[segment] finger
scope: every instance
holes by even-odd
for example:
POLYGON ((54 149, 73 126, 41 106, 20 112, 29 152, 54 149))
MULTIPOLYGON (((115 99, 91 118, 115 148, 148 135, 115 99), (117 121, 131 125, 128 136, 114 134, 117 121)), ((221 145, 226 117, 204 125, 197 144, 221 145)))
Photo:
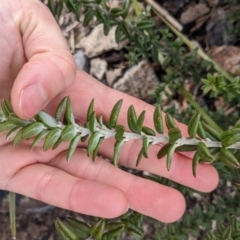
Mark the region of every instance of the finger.
MULTIPOLYGON (((148 153, 148 159, 143 158, 140 163, 136 168, 137 157, 142 147, 142 141, 132 141, 124 144, 120 152, 119 160, 119 164, 125 166, 129 168, 141 170, 150 172, 157 175, 170 179, 178 183, 203 192, 209 192, 213 190, 217 187, 219 180, 218 172, 216 170, 213 166, 206 164, 199 164, 197 167, 197 173, 195 178, 192 172, 192 159, 184 155, 178 153, 174 153, 172 160, 171 166, 169 172, 167 169, 167 161, 166 157, 161 159, 157 159, 157 154, 161 146, 150 146, 148 153)), ((114 147, 115 139, 108 139, 103 141, 99 149, 99 154, 109 159, 113 158, 114 151, 114 147)))
MULTIPOLYGON (((87 108, 92 98, 96 99, 95 104, 95 108, 99 113, 101 112, 109 116, 111 109, 110 104, 114 104, 119 99, 124 99, 123 107, 120 112, 119 123, 126 125, 127 119, 127 109, 129 104, 133 104, 138 112, 140 112, 144 109, 146 109, 146 125, 153 128, 153 122, 152 117, 154 109, 153 106, 148 105, 142 101, 117 91, 108 88, 103 85, 87 74, 81 71, 78 71, 75 84, 68 89, 64 94, 71 96, 75 115, 82 121, 86 121, 86 116, 87 108), (81 108, 79 109, 79 103, 81 103, 81 108), (80 82, 80 78, 85 80, 80 82)), ((217 186, 219 179, 217 172, 212 166, 208 165, 199 164, 197 171, 197 178, 194 177, 192 173, 192 160, 191 162, 192 153, 174 154, 172 165, 170 171, 167 171, 166 166, 166 158, 159 160, 156 157, 160 147, 152 146, 149 152, 151 153, 149 160, 143 159, 137 169, 145 170, 168 178, 172 180, 200 191, 207 192, 211 191, 217 186)), ((120 155, 120 163, 128 167, 135 167, 136 159, 140 150, 140 143, 135 141, 124 145, 120 155)), ((100 153, 108 158, 112 158, 113 155, 114 139, 110 139, 103 142, 100 148, 100 153)), ((184 135, 187 136, 187 127, 183 124, 177 123, 184 135)), ((60 95, 54 103, 55 107, 56 107, 63 95, 60 95)))
MULTIPOLYGON (((176 190, 142 178, 133 175, 123 171, 104 160, 98 157, 94 162, 86 156, 86 153, 78 148, 70 163, 65 162, 65 152, 61 154, 51 162, 51 166, 61 169, 76 177, 104 184, 118 188, 125 193, 131 209, 164 222, 172 222, 178 220, 182 215, 185 209, 185 201, 182 195, 176 190)), ((118 206, 118 201, 114 203, 118 206)))
POLYGON ((17 25, 22 36, 22 44, 25 51, 26 62, 15 80, 11 95, 13 107, 16 113, 23 118, 31 118, 38 112, 53 98, 67 87, 74 81, 76 73, 76 69, 74 61, 66 42, 55 20, 49 10, 43 4, 36 0, 30 0, 26 1, 22 1, 21 7, 19 6, 17 14, 15 14, 15 24, 17 25))
POLYGON ((23 155, 19 155, 16 150, 13 154, 5 149, 1 153, 1 157, 4 159, 10 159, 9 163, 4 162, 7 172, 2 173, 0 179, 3 177, 0 186, 2 189, 19 193, 34 198, 52 205, 67 209, 73 211, 95 216, 99 216, 105 218, 113 218, 125 213, 129 206, 128 202, 124 193, 116 187, 85 179, 82 179, 71 175, 63 170, 57 169, 51 166, 39 163, 35 163, 38 156, 36 156, 34 152, 29 153, 29 148, 22 148, 19 152, 23 155), (12 163, 16 163, 18 166, 14 174, 8 174, 13 170, 9 170, 12 163), (26 166, 26 157, 28 159, 28 163, 26 166), (32 158, 30 162, 28 158, 32 158))

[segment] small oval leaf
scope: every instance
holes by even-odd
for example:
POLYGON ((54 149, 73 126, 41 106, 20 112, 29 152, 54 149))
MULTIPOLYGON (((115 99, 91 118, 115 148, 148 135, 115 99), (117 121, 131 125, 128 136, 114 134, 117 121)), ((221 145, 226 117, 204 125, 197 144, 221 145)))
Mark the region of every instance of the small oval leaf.
POLYGON ((115 128, 117 123, 117 121, 119 114, 122 104, 123 100, 122 99, 118 101, 114 106, 112 110, 110 115, 109 124, 110 128, 115 128))
POLYGON ((59 138, 60 138, 61 134, 61 130, 57 128, 50 130, 47 136, 46 137, 43 147, 43 150, 46 151, 50 148, 52 148, 59 138))
POLYGON ((156 130, 159 134, 163 134, 164 132, 164 128, 163 124, 162 113, 160 105, 157 105, 155 108, 153 117, 154 125, 156 130))
POLYGON ((191 138, 194 138, 197 132, 199 125, 200 119, 200 115, 201 117, 200 113, 196 112, 191 118, 188 124, 188 133, 191 138))
POLYGON ((77 127, 75 125, 71 124, 66 126, 65 126, 62 131, 61 134, 61 140, 64 141, 70 141, 76 136, 77 132, 77 127))
POLYGON ((71 141, 68 149, 67 156, 67 161, 69 162, 74 153, 81 138, 81 135, 76 135, 71 141))
POLYGON ((137 128, 137 116, 134 108, 132 104, 128 109, 127 115, 128 125, 129 127, 132 132, 136 132, 137 128))
POLYGON ((145 112, 145 110, 143 111, 142 112, 138 118, 137 123, 137 129, 136 130, 139 135, 141 134, 144 121, 145 117, 146 110, 145 112))
POLYGON ((29 125, 25 127, 24 128, 23 136, 25 139, 37 136, 41 131, 45 129, 45 125, 44 127, 43 123, 39 122, 36 122, 32 123, 29 125))
POLYGON ((60 120, 62 117, 66 109, 67 99, 70 97, 64 97, 61 101, 57 108, 55 115, 56 121, 60 121, 60 120))

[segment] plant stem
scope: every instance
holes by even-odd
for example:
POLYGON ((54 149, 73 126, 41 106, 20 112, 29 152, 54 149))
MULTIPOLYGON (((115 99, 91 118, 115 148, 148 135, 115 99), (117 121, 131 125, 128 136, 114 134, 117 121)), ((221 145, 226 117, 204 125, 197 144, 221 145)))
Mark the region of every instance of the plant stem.
MULTIPOLYGON (((196 45, 192 42, 183 34, 174 27, 165 17, 161 15, 161 13, 157 10, 158 6, 153 0, 146 0, 146 2, 152 6, 154 11, 157 15, 168 27, 170 29, 174 32, 176 36, 177 36, 192 50, 196 48, 196 45)), ((216 71, 217 71, 221 74, 227 79, 231 82, 234 80, 233 76, 232 76, 226 71, 217 63, 206 54, 202 49, 198 48, 198 55, 203 59, 208 61, 212 63, 216 71)))
POLYGON ((188 101, 201 115, 202 118, 213 128, 221 134, 223 131, 220 126, 211 119, 208 115, 201 107, 192 97, 190 93, 187 91, 181 86, 180 86, 178 90, 188 101))
POLYGON ((137 1, 138 0, 131 0, 132 2, 133 7, 136 13, 136 15, 140 15, 141 13, 141 9, 137 1))
POLYGON ((9 192, 9 205, 10 219, 10 223, 12 235, 12 239, 16 239, 16 194, 13 192, 9 192))

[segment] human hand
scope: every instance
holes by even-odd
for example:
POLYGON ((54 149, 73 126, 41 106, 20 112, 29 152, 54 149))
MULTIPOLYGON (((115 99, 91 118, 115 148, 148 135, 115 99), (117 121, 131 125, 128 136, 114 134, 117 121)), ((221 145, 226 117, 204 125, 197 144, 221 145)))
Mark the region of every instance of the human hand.
MULTIPOLYGON (((31 141, 26 141, 14 148, 11 142, 5 140, 5 134, 0 134, 1 151, 0 166, 0 189, 17 192, 53 205, 90 215, 100 216, 106 218, 112 218, 124 213, 129 207, 141 213, 152 217, 164 222, 171 222, 180 218, 185 209, 185 202, 183 197, 178 191, 151 181, 134 176, 115 167, 99 156, 94 163, 81 148, 77 149, 69 164, 65 161, 68 144, 62 144, 54 151, 43 152, 41 146, 36 147, 33 151, 29 151, 31 141)), ((145 123, 149 128, 153 125, 152 121, 153 107, 141 101, 106 87, 87 74, 79 70, 73 84, 55 98, 51 95, 53 99, 46 107, 46 111, 53 113, 63 96, 70 96, 72 102, 74 114, 79 121, 85 121, 87 108, 92 98, 95 98, 95 109, 97 113, 103 113, 106 120, 115 102, 120 99, 125 99, 119 118, 119 124, 126 125, 127 107, 133 103, 138 114, 144 109, 148 111, 145 123)), ((203 192, 213 191, 218 182, 218 176, 216 171, 212 166, 200 164, 198 167, 197 178, 193 178, 191 166, 191 154, 175 154, 170 172, 166 170, 166 159, 157 160, 156 154, 159 149, 155 146, 151 146, 149 153, 149 159, 143 159, 137 169, 147 171, 167 178, 203 192)), ((130 168, 135 168, 135 161, 141 146, 138 141, 125 143, 120 155, 120 164, 130 168)), ((108 139, 103 142, 99 150, 100 155, 112 159, 114 139, 108 139)), ((44 82, 48 92, 47 80, 49 81, 48 75, 41 75, 37 80, 29 78, 30 80, 44 82)), ((25 78, 21 78, 17 77, 20 87, 13 86, 12 95, 15 90, 20 94, 21 83, 25 78)), ((14 100, 14 110, 21 116, 22 112, 18 108, 18 100, 14 100)), ((40 72, 46 67, 45 61, 37 62, 40 72)), ((36 111, 41 106, 31 105, 31 100, 27 108, 36 111)), ((63 69, 63 75, 67 76, 69 70, 71 77, 72 68, 63 69)), ((187 134, 185 125, 179 124, 180 129, 187 134)), ((59 69, 61 69, 61 58, 59 69)))
POLYGON ((0 65, 1 72, 0 79, 0 98, 8 98, 11 94, 11 99, 14 110, 21 118, 31 118, 38 112, 52 99, 59 93, 69 86, 75 80, 76 70, 75 63, 64 38, 53 16, 46 6, 37 0, 26 0, 22 1, 10 0, 4 0, 0 2, 0 17, 1 21, 0 32, 0 54, 1 52, 0 65))

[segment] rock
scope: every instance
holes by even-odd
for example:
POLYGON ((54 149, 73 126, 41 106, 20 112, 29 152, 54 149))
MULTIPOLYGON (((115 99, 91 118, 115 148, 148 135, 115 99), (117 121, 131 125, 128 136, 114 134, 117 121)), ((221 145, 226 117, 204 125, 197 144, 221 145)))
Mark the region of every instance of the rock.
POLYGON ((77 50, 79 51, 75 51, 77 52, 73 55, 77 68, 84 70, 85 70, 86 60, 86 58, 83 51, 81 50, 77 50))
POLYGON ((211 7, 217 6, 219 4, 219 0, 207 0, 208 5, 211 7))
POLYGON ((125 43, 125 42, 118 44, 115 41, 115 31, 116 27, 112 28, 107 36, 104 35, 103 30, 103 25, 101 24, 97 26, 96 26, 89 35, 81 39, 77 42, 75 47, 77 48, 84 49, 86 56, 90 58, 93 57, 97 56, 105 52, 113 49, 118 50, 122 49, 125 43))
POLYGON ((102 80, 103 77, 107 69, 107 62, 104 60, 99 58, 95 58, 90 61, 90 74, 97 78, 98 80, 102 80))
POLYGON ((194 6, 191 6, 185 11, 181 14, 180 20, 182 24, 186 24, 190 23, 194 21, 198 18, 208 13, 210 10, 205 3, 200 3, 194 6))
POLYGON ((132 67, 128 70, 125 73, 123 77, 116 82, 113 86, 113 88, 126 93, 140 99, 144 100, 148 102, 152 99, 152 94, 154 93, 155 89, 159 84, 159 82, 154 70, 151 66, 147 61, 142 61, 137 65, 132 67))
POLYGON ((110 70, 106 72, 106 80, 108 85, 111 86, 112 86, 115 80, 122 75, 122 69, 120 68, 115 68, 117 69, 110 70))
POLYGON ((217 46, 210 48, 208 52, 208 55, 220 65, 227 71, 234 75, 236 75, 240 76, 240 48, 232 46, 228 46, 224 45, 226 46, 221 46, 217 47, 217 46))
POLYGON ((232 23, 227 19, 226 12, 221 8, 217 8, 212 10, 210 15, 210 19, 207 24, 206 28, 207 34, 207 41, 209 46, 230 44, 234 43, 236 39, 235 40, 234 36, 230 36, 229 31, 232 27, 232 23))

